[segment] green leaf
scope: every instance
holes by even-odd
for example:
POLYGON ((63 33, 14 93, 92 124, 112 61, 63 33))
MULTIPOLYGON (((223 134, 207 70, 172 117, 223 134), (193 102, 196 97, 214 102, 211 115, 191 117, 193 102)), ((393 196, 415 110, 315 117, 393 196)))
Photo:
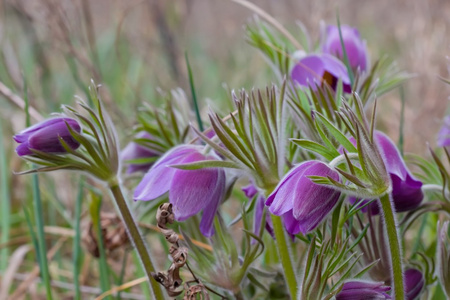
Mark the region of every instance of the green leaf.
POLYGON ((199 161, 191 163, 181 164, 169 165, 169 167, 185 170, 194 170, 206 168, 233 168, 237 169, 240 167, 236 163, 227 161, 211 160, 202 160, 204 161, 199 161))
POLYGON ((326 129, 338 142, 341 145, 349 152, 352 153, 356 153, 357 151, 356 147, 352 144, 346 136, 320 113, 316 113, 316 120, 318 120, 326 129))
POLYGON ((337 156, 339 156, 339 154, 336 149, 329 149, 324 146, 312 141, 303 139, 291 139, 289 140, 304 149, 318 154, 331 161, 332 160, 337 156))

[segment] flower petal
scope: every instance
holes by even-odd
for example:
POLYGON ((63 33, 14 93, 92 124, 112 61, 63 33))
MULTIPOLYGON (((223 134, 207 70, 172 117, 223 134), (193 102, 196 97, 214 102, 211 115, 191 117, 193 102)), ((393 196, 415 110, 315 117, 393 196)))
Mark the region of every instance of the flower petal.
POLYGON ((141 200, 143 201, 152 200, 159 197, 168 191, 173 177, 177 170, 176 168, 167 167, 167 165, 178 163, 183 159, 183 157, 194 151, 197 151, 194 146, 189 146, 184 145, 173 148, 158 160, 144 177, 136 188, 134 194, 134 200, 141 200))
MULTIPOLYGON (((169 200, 173 204, 173 208, 176 220, 182 221, 196 214, 202 210, 213 201, 221 201, 217 198, 218 194, 216 191, 218 185, 224 185, 224 178, 219 169, 211 168, 206 169, 192 170, 176 170, 171 181, 169 196, 169 200)), ((179 164, 194 162, 206 159, 205 156, 198 152, 194 152, 189 154, 180 161, 179 164)))
POLYGON ((204 207, 202 218, 199 226, 201 232, 204 236, 209 237, 214 234, 214 228, 213 226, 214 218, 216 214, 225 192, 225 172, 221 169, 217 169, 218 175, 219 175, 217 181, 214 191, 212 193, 208 203, 207 203, 205 209, 204 207))
POLYGON ((81 132, 81 128, 77 121, 72 119, 64 118, 66 119, 60 118, 58 122, 55 122, 48 126, 35 131, 29 136, 28 143, 30 148, 49 153, 65 153, 66 151, 59 141, 59 136, 66 142, 69 147, 73 149, 77 149, 80 144, 72 136, 67 127, 67 124, 75 131, 79 133, 81 132))

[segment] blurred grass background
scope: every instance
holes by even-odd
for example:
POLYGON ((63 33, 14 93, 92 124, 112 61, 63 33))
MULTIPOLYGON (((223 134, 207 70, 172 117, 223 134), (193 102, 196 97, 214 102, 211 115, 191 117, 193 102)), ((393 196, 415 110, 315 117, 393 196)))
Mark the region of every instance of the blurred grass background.
MULTIPOLYGON (((74 94, 86 99, 86 90, 91 78, 103 85, 102 96, 119 132, 122 145, 131 140, 128 136, 136 119, 136 109, 145 101, 157 104, 159 99, 157 89, 167 90, 178 87, 190 91, 184 57, 186 51, 189 55, 201 106, 205 112, 208 105, 215 107, 227 107, 228 95, 223 83, 232 89, 262 87, 276 79, 259 53, 247 44, 244 37, 244 25, 253 16, 252 12, 230 1, 220 0, 147 0, 143 1, 105 0, 9 0, 0 3, 0 81, 15 94, 23 98, 27 95, 31 106, 45 118, 63 104, 74 104, 74 94)), ((313 44, 319 42, 319 21, 335 24, 337 8, 342 23, 357 27, 366 40, 371 57, 375 59, 385 54, 396 60, 400 68, 416 75, 404 85, 404 96, 406 100, 405 150, 426 156, 426 141, 435 146, 436 135, 448 107, 449 86, 439 81, 438 76, 449 77, 447 57, 450 43, 450 0, 313 1, 260 0, 254 2, 277 19, 294 34, 299 31, 296 22, 301 22, 310 33, 313 44)), ((10 282, 13 292, 22 284, 24 290, 21 296, 28 295, 33 299, 45 298, 43 288, 35 284, 23 285, 36 265, 32 245, 32 237, 27 226, 24 208, 32 212, 31 178, 15 176, 11 173, 28 167, 14 154, 15 145, 11 136, 25 127, 25 113, 18 105, 24 104, 21 99, 5 96, 5 88, 1 86, 2 93, 0 97, 2 189, 0 253, 0 273, 1 283, 5 282, 5 272, 14 263, 18 263, 10 282)), ((72 239, 76 222, 75 205, 78 193, 79 175, 58 173, 40 176, 41 192, 45 217, 47 249, 58 246, 49 264, 51 276, 61 285, 55 288, 58 295, 69 299, 73 296, 72 239)), ((379 103, 378 126, 396 140, 398 136, 400 113, 400 92, 396 90, 383 97, 379 103)), ((92 279, 98 278, 96 269, 88 266, 94 260, 85 254, 80 267, 82 285, 100 287, 92 279)), ((119 274, 128 258, 108 257, 110 266, 119 274)), ((137 278, 133 270, 126 270, 119 282, 137 278)), ((163 258, 165 250, 156 245, 156 250, 163 258)), ((32 123, 38 121, 36 116, 31 113, 32 123)), ((32 225, 36 221, 30 217, 32 225)))

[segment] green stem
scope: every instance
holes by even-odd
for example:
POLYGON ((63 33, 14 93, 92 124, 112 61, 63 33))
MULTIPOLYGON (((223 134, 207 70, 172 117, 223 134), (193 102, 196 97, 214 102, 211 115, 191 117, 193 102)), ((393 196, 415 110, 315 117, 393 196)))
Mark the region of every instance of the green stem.
POLYGON ((50 277, 48 265, 46 244, 45 237, 44 229, 43 214, 42 201, 40 195, 38 174, 32 174, 33 195, 34 209, 36 222, 37 232, 38 245, 39 249, 38 253, 39 257, 41 273, 46 290, 46 295, 47 299, 52 300, 52 292, 50 282, 50 277))
POLYGON ((75 208, 75 225, 74 227, 75 231, 75 235, 73 249, 73 271, 75 291, 75 300, 81 300, 80 281, 79 282, 80 268, 80 264, 82 256, 81 243, 81 216, 83 196, 84 181, 84 177, 80 177, 78 192, 75 208))
POLYGON ((390 194, 386 194, 380 198, 380 200, 383 212, 384 221, 389 243, 390 254, 391 258, 391 263, 393 283, 393 289, 395 297, 394 300, 404 300, 405 296, 402 265, 402 254, 401 247, 396 224, 396 219, 393 208, 393 205, 390 199, 390 194))
POLYGON ((282 265, 286 282, 287 283, 291 299, 297 299, 297 288, 296 275, 293 268, 294 264, 291 258, 290 250, 282 222, 281 217, 275 215, 271 215, 276 241, 278 252, 282 265))
POLYGON ((128 233, 131 240, 136 248, 137 252, 149 281, 150 281, 151 287, 153 293, 154 299, 164 299, 164 295, 160 285, 153 277, 152 274, 156 272, 154 265, 152 261, 149 253, 142 237, 130 211, 117 180, 113 180, 110 185, 110 189, 115 199, 121 214, 124 222, 128 230, 128 233))

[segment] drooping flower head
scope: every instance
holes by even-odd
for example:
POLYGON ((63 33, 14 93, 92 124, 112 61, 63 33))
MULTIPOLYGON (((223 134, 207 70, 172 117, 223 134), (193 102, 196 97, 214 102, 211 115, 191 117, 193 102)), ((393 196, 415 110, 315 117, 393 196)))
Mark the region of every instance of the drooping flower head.
POLYGON ((334 208, 338 201, 340 192, 333 189, 327 186, 314 183, 308 176, 317 176, 330 177, 339 182, 339 174, 323 162, 314 160, 301 163, 291 170, 280 182, 273 192, 268 198, 266 202, 270 212, 278 216, 282 216, 287 230, 290 234, 296 234, 300 232, 307 234, 316 228, 334 208))
POLYGON ((450 145, 450 116, 446 116, 444 119, 442 126, 438 134, 437 145, 441 147, 445 147, 450 145))
POLYGON ((425 284, 425 280, 424 276, 420 270, 413 268, 408 268, 404 273, 405 289, 406 295, 406 299, 409 300, 413 300, 417 299, 421 292, 425 284))
MULTIPOLYGON (((358 29, 346 25, 342 25, 340 26, 343 42, 351 68, 355 70, 359 69, 364 72, 367 69, 368 59, 366 44, 361 38, 358 29)), ((321 47, 323 52, 333 55, 340 59, 342 61, 344 61, 344 55, 339 33, 339 28, 336 26, 331 25, 327 26, 322 40, 321 47)))
POLYGON ((193 170, 184 170, 171 167, 171 165, 178 165, 207 160, 215 160, 215 157, 201 153, 202 147, 190 145, 182 145, 174 148, 167 153, 156 162, 145 176, 137 187, 134 193, 134 199, 144 201, 153 200, 163 195, 168 192, 169 200, 173 207, 174 216, 177 221, 182 221, 198 213, 203 210, 203 215, 200 224, 200 229, 203 234, 208 237, 213 234, 213 222, 215 214, 222 199, 225 191, 225 174, 222 169, 212 168, 193 170))
POLYGON ((72 136, 67 126, 77 133, 81 133, 81 128, 79 124, 75 119, 60 117, 49 119, 34 125, 26 129, 13 137, 16 142, 20 144, 16 149, 18 156, 33 155, 32 149, 33 149, 47 153, 58 154, 63 154, 67 152, 61 143, 60 138, 72 149, 76 149, 81 145, 72 136))
MULTIPOLYGON (((414 178, 410 171, 408 169, 399 151, 391 139, 387 135, 377 130, 374 134, 374 138, 380 151, 387 170, 390 176, 392 183, 392 198, 396 212, 403 212, 415 209, 419 206, 424 196, 422 189, 422 182, 414 178)), ((369 208, 374 215, 379 213, 378 203, 374 202, 369 205, 369 208)), ((354 138, 350 138, 351 142, 356 145, 354 138)), ((350 198, 350 202, 355 202, 356 198, 350 198)))
MULTIPOLYGON (((145 147, 135 142, 131 142, 121 151, 121 161, 127 162, 133 160, 142 160, 142 163, 135 162, 129 163, 127 169, 126 173, 128 174, 136 172, 145 172, 150 168, 153 163, 152 158, 156 158, 156 157, 160 156, 160 153, 145 147)), ((141 132, 136 135, 136 138, 143 139, 151 139, 151 135, 146 132, 141 132)))
POLYGON ((361 281, 354 280, 345 282, 342 289, 336 296, 336 300, 352 300, 375 299, 391 299, 390 295, 386 293, 391 289, 389 286, 385 286, 383 282, 361 281))
POLYGON ((344 64, 332 55, 326 54, 313 54, 304 57, 298 61, 298 62, 292 70, 291 75, 292 80, 302 86, 310 87, 314 90, 316 89, 316 85, 321 86, 328 84, 331 88, 335 89, 340 78, 343 84, 344 91, 348 93, 351 91, 350 81, 347 70, 344 64))

